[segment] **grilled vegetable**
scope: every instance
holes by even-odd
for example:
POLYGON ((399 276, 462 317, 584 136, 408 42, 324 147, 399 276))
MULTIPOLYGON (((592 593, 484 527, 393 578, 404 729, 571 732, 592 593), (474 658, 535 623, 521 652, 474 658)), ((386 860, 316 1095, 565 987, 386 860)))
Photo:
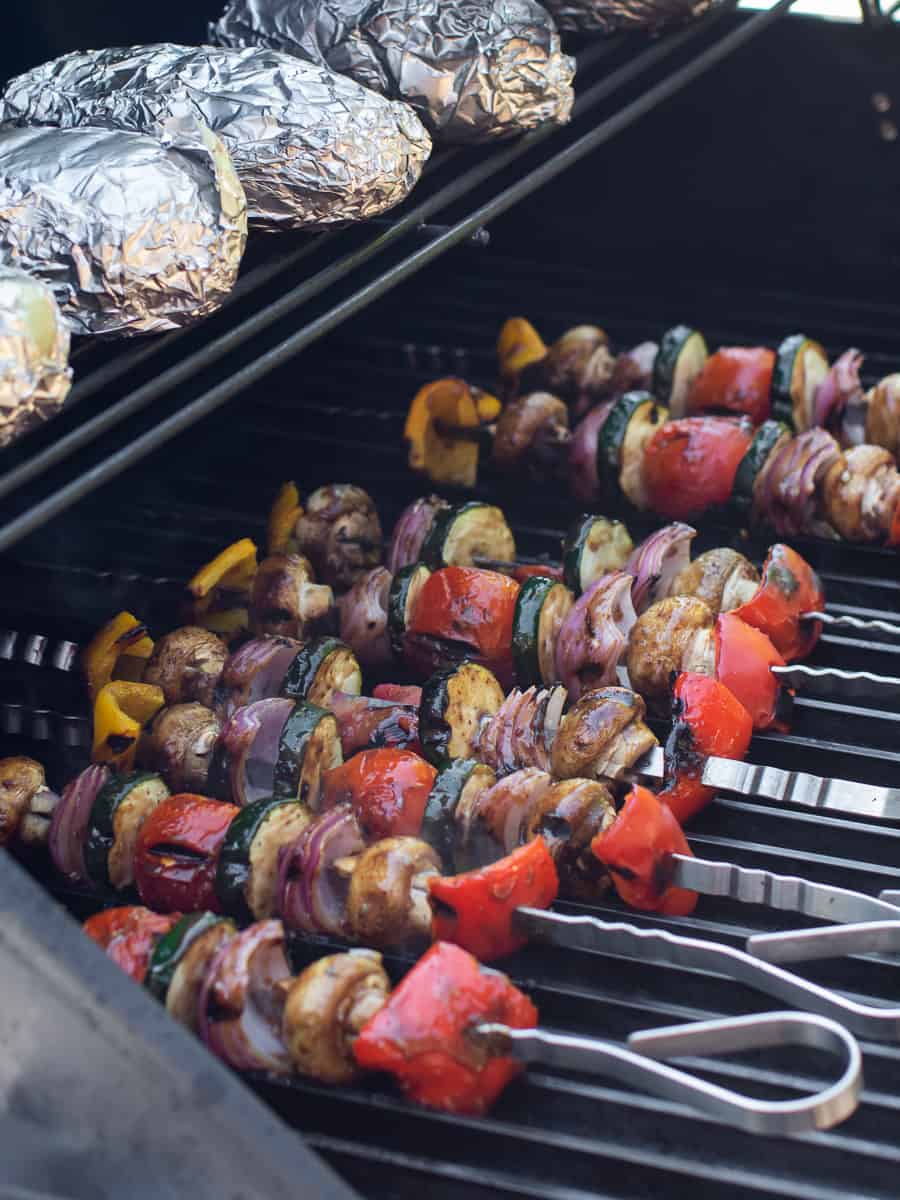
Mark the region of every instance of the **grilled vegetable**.
POLYGON ((828 370, 826 361, 826 377, 816 386, 812 411, 812 424, 828 428, 845 444, 854 445, 869 441, 865 434, 866 401, 860 377, 863 355, 857 350, 851 348, 844 352, 828 370))
POLYGON ((643 477, 646 490, 646 505, 669 520, 684 520, 703 513, 711 507, 726 503, 731 495, 736 472, 750 445, 751 435, 742 424, 718 418, 694 417, 669 422, 660 426, 649 440, 643 455, 643 477))
POLYGON ((248 610, 250 593, 257 570, 257 548, 250 538, 244 538, 232 544, 197 572, 188 585, 188 591, 193 599, 193 623, 220 634, 227 642, 248 629, 249 617, 248 610))
POLYGON ((655 361, 652 391, 660 402, 668 406, 674 420, 687 415, 687 401, 694 381, 704 368, 708 355, 707 346, 702 334, 684 325, 679 325, 669 330, 663 335, 655 361))
POLYGON ((134 882, 133 862, 136 843, 143 823, 159 804, 171 794, 168 786, 158 775, 144 772, 123 776, 114 776, 98 792, 91 809, 84 845, 84 862, 88 878, 99 887, 123 890, 134 882))
POLYGON ((465 813, 473 811, 482 793, 496 783, 496 775, 491 768, 471 758, 458 758, 449 762, 438 772, 426 802, 421 828, 421 837, 438 852, 445 872, 456 871, 455 852, 457 821, 462 823, 465 813))
POLYGON ((271 555, 288 552, 296 524, 304 512, 296 484, 291 481, 282 485, 270 511, 267 526, 267 554, 271 555))
POLYGON ((407 663, 425 676, 444 666, 456 664, 465 659, 477 660, 494 672, 504 685, 512 682, 512 629, 519 584, 504 575, 490 571, 456 566, 441 569, 432 574, 421 588, 405 644, 407 663))
POLYGON ((485 962, 513 953, 527 943, 528 937, 515 929, 514 918, 518 907, 547 908, 557 896, 559 883, 554 861, 543 839, 537 837, 507 856, 477 871, 449 877, 434 876, 428 880, 429 899, 433 914, 431 934, 434 941, 454 943, 466 949, 480 961, 485 962))
POLYGON ((288 667, 281 689, 281 694, 292 699, 303 700, 323 708, 329 707, 335 693, 359 695, 362 687, 362 675, 359 663, 353 651, 345 643, 334 638, 322 637, 310 643, 298 651, 288 667))
POLYGON ((616 813, 612 795, 604 784, 584 779, 570 779, 552 783, 533 806, 525 819, 522 830, 522 841, 529 842, 538 836, 545 841, 556 866, 561 888, 566 898, 597 902, 608 893, 611 883, 608 872, 591 850, 592 840, 614 822, 616 813))
POLYGON ((48 840, 52 815, 60 798, 46 786, 44 768, 33 759, 17 756, 0 760, 0 846, 7 846, 15 839, 29 846, 45 846, 48 840))
POLYGON ((576 596, 580 596, 587 588, 604 574, 623 568, 633 548, 633 544, 626 528, 621 522, 590 514, 585 514, 578 518, 569 531, 563 545, 563 566, 565 583, 576 596))
POLYGON ((494 420, 499 412, 499 405, 493 398, 472 388, 461 379, 447 378, 428 383, 416 395, 407 414, 404 435, 408 448, 408 462, 411 469, 422 472, 435 483, 466 487, 472 487, 476 480, 479 452, 478 439, 467 440, 454 436, 453 430, 470 429, 475 433, 483 421, 494 420))
POLYGON ((307 497, 305 512, 297 520, 290 543, 291 549, 310 561, 318 579, 338 591, 344 591, 351 587, 359 576, 379 563, 382 546, 382 530, 373 500, 363 489, 349 484, 332 484, 318 489, 307 497))
POLYGON ((567 695, 565 687, 558 686, 551 689, 541 690, 531 687, 524 692, 514 689, 503 702, 494 717, 481 723, 477 744, 478 757, 502 775, 526 767, 535 767, 541 770, 549 770, 551 753, 567 695))
POLYGON ((84 882, 87 878, 84 857, 84 849, 86 834, 96 796, 110 778, 110 773, 105 766, 95 764, 86 769, 67 785, 53 811, 48 836, 48 847, 51 859, 59 872, 70 882, 84 882))
POLYGON ((279 850, 295 841, 311 821, 311 815, 306 806, 287 801, 261 800, 243 808, 230 824, 218 858, 215 889, 223 911, 242 922, 265 919, 275 914, 279 850))
POLYGON ((804 614, 823 610, 825 603, 824 589, 815 571, 797 552, 783 544, 779 543, 771 546, 763 569, 762 579, 753 595, 733 611, 737 617, 765 633, 787 661, 804 658, 813 650, 821 631, 821 623, 805 619, 804 614))
POLYGON ((636 508, 648 508, 652 502, 646 491, 643 470, 644 450, 667 418, 668 410, 658 404, 649 392, 629 392, 615 401, 601 429, 598 440, 598 472, 614 489, 617 484, 625 496, 636 508))
POLYGON ((404 509, 395 526, 386 560, 387 569, 395 576, 404 569, 419 562, 423 545, 429 532, 436 513, 448 507, 447 502, 434 495, 417 498, 404 509))
POLYGON ((713 665, 711 659, 714 615, 704 602, 693 597, 677 596, 657 602, 638 618, 631 632, 627 653, 627 668, 632 687, 643 696, 651 707, 664 712, 668 711, 671 679, 683 670, 696 669, 696 661, 704 657, 710 660, 703 674, 713 674, 713 665))
POLYGON ((165 1006, 170 1015, 193 1032, 197 1032, 197 1006, 206 973, 219 951, 237 932, 233 921, 210 912, 200 912, 186 915, 175 922, 169 931, 161 936, 152 950, 144 983, 151 994, 165 1006))
POLYGON ((816 419, 816 394, 830 372, 828 359, 823 347, 802 334, 788 336, 779 346, 771 380, 772 416, 792 426, 799 433, 825 422, 816 419))
POLYGON ((896 464, 890 452, 880 447, 861 445, 852 447, 831 463, 821 483, 821 505, 828 523, 844 538, 850 541, 867 541, 880 540, 888 529, 898 493, 896 464))
POLYGON ((671 594, 675 578, 689 565, 691 543, 697 532, 691 526, 677 522, 665 526, 652 534, 637 547, 624 565, 625 572, 634 577, 631 592, 632 602, 637 613, 643 612, 651 604, 671 594))
POLYGON ((445 669, 432 676, 424 687, 420 706, 419 733, 424 755, 433 763, 440 765, 452 759, 476 757, 481 724, 498 711, 504 700, 502 688, 491 672, 480 664, 465 662, 458 666, 445 669))
POLYGON ((605 687, 589 691, 576 702, 564 717, 553 743, 552 758, 553 774, 559 778, 603 779, 618 780, 645 753, 656 745, 656 738, 644 723, 646 707, 642 697, 627 689, 616 687, 605 687))
POLYGON ((707 360, 691 385, 687 398, 687 415, 699 415, 717 412, 747 417, 755 426, 770 417, 771 395, 775 355, 770 349, 759 347, 729 347, 720 349, 707 360))
POLYGON ((733 613, 724 613, 717 618, 715 637, 715 676, 741 703, 750 715, 755 730, 773 729, 784 731, 788 729, 787 717, 791 701, 789 692, 782 688, 777 677, 771 671, 771 666, 785 666, 785 661, 764 633, 746 623, 733 613))
POLYGON ((392 650, 399 659, 403 657, 407 629, 411 624, 421 590, 431 573, 424 564, 416 562, 401 568, 393 577, 388 598, 388 626, 392 650))
POLYGON ((291 985, 284 1003, 281 1036, 297 1072, 328 1084, 341 1084, 351 1082, 359 1073, 352 1049, 354 1041, 365 1026, 384 1005, 390 992, 390 982, 382 964, 381 955, 371 950, 355 949, 347 953, 324 956, 308 966, 291 985))
POLYGON ((610 399, 599 404, 588 412, 575 427, 568 449, 568 484, 574 496, 585 505, 599 501, 607 491, 606 482, 607 474, 606 465, 599 451, 600 433, 616 400, 610 399))
POLYGON ((593 840, 592 851, 608 869, 619 897, 634 908, 675 916, 688 915, 695 909, 698 893, 672 886, 671 854, 691 855, 691 850, 671 809, 647 789, 636 785, 632 788, 614 822, 593 840))
MULTIPOLYGON (((574 405, 577 411, 583 411, 595 397, 605 394, 613 374, 616 361, 610 352, 608 336, 600 327, 581 324, 568 330, 550 346, 544 359, 532 369, 536 379, 551 392, 562 397, 574 405)), ((521 383, 526 387, 531 383, 531 376, 527 371, 521 383)))
POLYGON ((93 704, 101 689, 117 674, 121 673, 133 678, 139 678, 147 659, 151 656, 154 646, 145 626, 134 616, 127 612, 121 612, 98 631, 84 652, 82 660, 90 699, 93 704))
POLYGON ((552 777, 545 771, 533 768, 525 768, 501 778, 489 789, 481 794, 474 808, 457 812, 457 842, 456 846, 457 868, 461 870, 477 869, 496 860, 498 856, 509 854, 526 840, 525 833, 533 814, 553 785, 552 777))
POLYGON ((357 1063, 366 1069, 385 1070, 395 1075, 405 1095, 412 1100, 450 1112, 484 1112, 521 1068, 513 1059, 498 1055, 473 1042, 469 1030, 478 1023, 496 1021, 517 1029, 536 1026, 538 1010, 500 973, 482 970, 476 959, 458 947, 438 942, 424 955, 393 992, 387 1004, 367 1023, 352 1047, 357 1063), (450 1006, 444 1000, 451 994, 455 1002, 450 1006))
POLYGON ((428 937, 430 930, 431 913, 427 901, 426 882, 440 871, 440 862, 436 852, 424 842, 412 837, 392 837, 377 842, 362 853, 357 861, 350 880, 346 907, 348 927, 353 938, 376 948, 397 946, 428 937))
POLYGON ((544 576, 533 576, 522 583, 516 601, 513 620, 512 647, 516 682, 522 687, 554 683, 557 678, 555 654, 559 633, 574 602, 572 592, 563 584, 544 576))
POLYGON ((389 595, 392 582, 391 573, 384 567, 378 566, 360 576, 349 591, 339 598, 337 603, 342 641, 350 647, 361 665, 370 668, 384 667, 391 662, 392 657, 388 626, 389 595))
POLYGON ((895 458, 900 457, 900 374, 890 374, 878 382, 866 395, 866 408, 864 438, 866 442, 883 447, 891 451, 895 458))
POLYGON ((823 429, 815 428, 776 445, 759 472, 753 492, 753 520, 771 525, 782 536, 795 536, 802 533, 834 534, 822 519, 819 508, 818 488, 832 465, 840 461, 840 450, 834 438, 823 429))
POLYGON ((568 409, 562 400, 548 392, 538 391, 521 396, 507 404, 498 418, 492 448, 493 459, 501 470, 509 471, 522 469, 533 478, 542 480, 559 475, 566 462, 565 448, 570 440, 568 409))
POLYGON ((615 680, 617 666, 626 648, 635 617, 631 596, 632 577, 620 571, 605 576, 595 582, 574 604, 562 625, 556 647, 556 666, 560 679, 567 689, 571 700, 575 700, 586 691, 606 685, 615 680))
POLYGON ((300 801, 313 811, 318 811, 321 802, 322 780, 325 772, 338 766, 342 760, 341 744, 336 721, 332 714, 307 702, 299 702, 287 717, 279 739, 277 759, 274 765, 272 793, 276 798, 300 801))
POLYGON ((105 910, 90 917, 82 926, 84 932, 127 974, 138 983, 143 983, 148 970, 151 954, 158 941, 166 935, 178 919, 178 914, 162 915, 140 906, 125 906, 105 910))
POLYGON ((337 721, 343 755, 346 760, 359 751, 384 747, 418 749, 418 716, 421 688, 401 689, 415 694, 415 701, 381 699, 377 692, 373 697, 337 694, 333 697, 330 708, 337 721))
POLYGON ((187 793, 171 796, 159 803, 144 821, 138 834, 133 859, 134 877, 142 902, 160 912, 190 912, 205 909, 220 911, 214 885, 218 856, 231 822, 240 811, 234 806, 187 793))
POLYGON ((94 706, 93 739, 92 759, 109 763, 117 769, 126 771, 130 770, 139 751, 144 728, 164 705, 164 696, 161 689, 147 684, 118 680, 106 683, 97 695, 94 706))
POLYGON ((439 511, 435 516, 422 548, 422 560, 433 569, 452 565, 461 567, 472 566, 479 557, 507 561, 515 557, 515 540, 500 508, 477 501, 471 501, 466 503, 439 511))
POLYGON ((777 420, 767 420, 756 430, 749 448, 740 462, 735 476, 732 492, 732 501, 741 513, 749 512, 755 501, 757 481, 768 458, 786 445, 791 437, 790 429, 785 423, 777 420))
POLYGON ((668 594, 693 596, 705 602, 714 614, 735 609, 756 592, 759 584, 759 572, 742 554, 727 547, 720 547, 706 552, 682 569, 672 581, 668 594))
POLYGON ((185 626, 166 635, 156 643, 143 675, 143 682, 161 688, 167 705, 196 701, 210 708, 214 706, 215 691, 228 657, 228 650, 222 640, 207 630, 196 626, 185 626))
POLYGON ((396 836, 416 836, 420 832, 424 811, 436 774, 436 770, 413 751, 384 748, 363 751, 327 774, 324 784, 323 808, 327 809, 344 804, 351 807, 366 837, 372 839, 396 836))
POLYGON ((334 597, 330 587, 316 583, 311 564, 307 558, 296 554, 276 554, 265 559, 259 566, 254 579, 250 600, 249 626, 256 635, 272 634, 304 640, 321 628, 332 612, 334 597))
POLYGON ((531 324, 525 318, 508 318, 502 326, 497 343, 497 357, 499 373, 504 386, 504 394, 511 397, 518 393, 519 376, 525 368, 541 361, 547 355, 547 348, 540 336, 531 324))
POLYGON ((192 703, 175 705, 161 710, 155 717, 140 746, 142 763, 159 772, 176 792, 196 790, 202 792, 216 789, 210 782, 210 770, 221 727, 218 717, 203 705, 192 703))

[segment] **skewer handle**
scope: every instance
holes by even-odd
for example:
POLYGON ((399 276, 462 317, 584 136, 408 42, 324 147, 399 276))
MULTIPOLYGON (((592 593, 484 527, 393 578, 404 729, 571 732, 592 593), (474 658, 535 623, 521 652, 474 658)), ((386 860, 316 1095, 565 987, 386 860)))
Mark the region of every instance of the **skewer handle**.
POLYGON ((829 779, 801 772, 786 771, 771 767, 711 756, 703 766, 703 783, 718 790, 837 813, 844 813, 891 821, 900 821, 900 789, 866 784, 840 779, 829 779))

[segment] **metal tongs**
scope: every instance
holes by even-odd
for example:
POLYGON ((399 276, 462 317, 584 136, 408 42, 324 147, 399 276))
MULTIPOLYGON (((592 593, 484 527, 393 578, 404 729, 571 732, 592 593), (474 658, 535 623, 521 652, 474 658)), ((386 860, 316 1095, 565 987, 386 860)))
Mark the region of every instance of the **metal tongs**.
POLYGON ((750 1133, 785 1136, 833 1127, 851 1115, 858 1105, 862 1084, 862 1056, 856 1040, 841 1024, 826 1018, 787 1012, 775 1012, 734 1018, 718 1019, 635 1032, 629 1036, 627 1046, 602 1039, 577 1037, 536 1029, 521 1029, 495 1024, 478 1025, 471 1036, 488 1043, 491 1050, 529 1062, 615 1077, 661 1097, 691 1106, 750 1133), (708 1056, 791 1044, 831 1051, 842 1060, 842 1073, 834 1083, 803 1097, 777 1101, 757 1099, 708 1082, 679 1069, 651 1060, 690 1055, 708 1056))

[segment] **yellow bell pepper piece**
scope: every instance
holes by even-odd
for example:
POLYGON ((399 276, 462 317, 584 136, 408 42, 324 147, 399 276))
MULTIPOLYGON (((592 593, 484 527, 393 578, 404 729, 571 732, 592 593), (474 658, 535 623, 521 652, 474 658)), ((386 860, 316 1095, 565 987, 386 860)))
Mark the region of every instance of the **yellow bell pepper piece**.
POLYGON ((284 552, 288 549, 290 538, 297 521, 303 514, 303 509, 300 503, 299 493, 296 484, 292 481, 283 484, 277 495, 269 516, 267 546, 269 555, 284 552))
MULTIPOLYGON (((124 659, 147 660, 153 652, 154 643, 147 633, 146 626, 130 612, 120 612, 98 631, 83 653, 82 661, 90 698, 93 703, 102 688, 110 682, 120 661, 124 659)), ((133 663, 128 673, 134 673, 133 663)))
POLYGON ((108 683, 98 693, 94 706, 94 721, 92 761, 110 763, 118 770, 127 771, 132 769, 143 729, 156 713, 164 706, 165 698, 161 688, 145 684, 119 680, 108 683))
POLYGON ((491 394, 476 388, 473 391, 478 416, 481 423, 486 424, 494 422, 499 416, 502 410, 502 406, 499 400, 491 394))
POLYGON ((227 642, 247 629, 249 625, 249 616, 247 608, 234 608, 204 613, 197 619, 200 626, 218 635, 227 642))
POLYGON ((529 364, 539 361, 547 355, 547 347, 531 323, 524 318, 515 317, 507 320, 500 331, 497 344, 497 355, 500 374, 505 379, 513 379, 529 364))
POLYGON ((476 482, 479 454, 478 438, 472 440, 440 432, 438 423, 460 429, 477 429, 481 422, 472 389, 461 379, 445 378, 433 382, 420 389, 413 400, 407 415, 404 436, 408 444, 408 461, 411 469, 425 473, 433 482, 468 487, 476 482))
POLYGON ((204 613, 211 605, 214 591, 221 587, 248 592, 257 568, 257 547, 250 538, 243 538, 231 544, 197 572, 188 584, 188 590, 197 602, 195 608, 198 613, 204 613))

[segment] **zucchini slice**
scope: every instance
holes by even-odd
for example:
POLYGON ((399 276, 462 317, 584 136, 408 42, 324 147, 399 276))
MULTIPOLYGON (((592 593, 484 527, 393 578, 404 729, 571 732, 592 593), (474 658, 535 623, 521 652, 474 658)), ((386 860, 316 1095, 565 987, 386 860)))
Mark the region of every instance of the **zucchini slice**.
POLYGON ((419 735, 424 757, 437 766, 451 759, 475 757, 481 727, 485 719, 496 714, 504 700, 503 690, 493 673, 482 665, 467 661, 437 672, 429 679, 423 688, 419 714, 419 735))
POLYGON ((674 419, 685 416, 687 411, 687 401, 692 383, 701 372, 708 358, 708 350, 703 334, 685 325, 679 325, 669 330, 663 335, 654 364, 653 387, 657 399, 668 406, 674 419))
POLYGON ((473 810, 479 796, 496 782, 496 775, 491 768, 473 759, 454 759, 440 770, 435 780, 425 808, 420 837, 435 849, 441 859, 445 874, 454 874, 457 868, 455 850, 459 835, 457 816, 473 810))
POLYGON ((133 884, 133 858, 135 845, 143 822, 161 801, 171 794, 163 779, 155 773, 137 772, 126 776, 115 776, 98 792, 92 807, 84 847, 85 868, 91 881, 100 887, 122 890, 133 884))
POLYGON ((347 644, 335 638, 326 636, 315 639, 299 651, 289 665, 282 687, 282 694, 286 697, 303 700, 327 709, 337 691, 359 696, 362 688, 362 671, 354 652, 347 644))
POLYGON ((784 339, 778 348, 771 386, 772 414, 777 419, 788 423, 799 433, 812 428, 814 421, 814 405, 816 392, 829 373, 830 368, 826 352, 821 345, 802 334, 795 334, 784 339))
POLYGON ((278 853, 281 847, 294 841, 311 821, 312 815, 306 806, 292 801, 262 800, 246 806, 230 823, 218 859, 215 883, 216 894, 225 913, 242 923, 270 918, 275 912, 278 871, 278 853))
POLYGON ((322 776, 324 772, 341 764, 343 760, 340 737, 336 719, 331 713, 306 701, 297 702, 282 729, 273 780, 273 798, 280 800, 299 800, 314 812, 318 811, 321 796, 322 776))
POLYGON ((513 621, 512 646, 516 683, 523 690, 531 686, 550 685, 556 681, 555 648, 560 628, 574 602, 572 591, 562 583, 545 577, 533 576, 524 581, 517 597, 513 621))
POLYGON ((432 572, 422 563, 414 563, 403 568, 394 575, 389 592, 388 609, 388 628, 392 651, 398 659, 403 659, 406 631, 412 621, 419 593, 432 572))
POLYGON ((747 512, 752 508, 754 497, 754 487, 756 479, 763 466, 775 448, 792 435, 789 427, 783 422, 771 419, 764 422, 757 430, 746 453, 740 462, 736 473, 732 491, 732 503, 743 512, 747 512))
POLYGON ((627 529, 620 521, 608 519, 604 517, 586 514, 581 516, 569 531, 563 544, 563 565, 565 582, 576 596, 581 595, 588 587, 605 573, 622 568, 627 561, 633 549, 633 544, 627 529))
POLYGON ((436 513, 430 530, 422 547, 422 560, 433 570, 450 565, 471 566, 478 557, 507 561, 515 557, 516 549, 513 535, 500 508, 478 501, 470 501, 436 513))
POLYGON ((656 403, 652 395, 644 390, 626 393, 615 401, 600 432, 598 440, 598 477, 606 482, 611 491, 619 490, 637 508, 648 508, 642 482, 643 455, 647 443, 659 427, 668 417, 668 409, 656 403))
POLYGON ((156 999, 165 1005, 168 1012, 188 1028, 195 1029, 197 1002, 207 969, 219 948, 237 932, 235 924, 228 918, 207 911, 184 916, 157 943, 151 955, 145 986, 156 999))

